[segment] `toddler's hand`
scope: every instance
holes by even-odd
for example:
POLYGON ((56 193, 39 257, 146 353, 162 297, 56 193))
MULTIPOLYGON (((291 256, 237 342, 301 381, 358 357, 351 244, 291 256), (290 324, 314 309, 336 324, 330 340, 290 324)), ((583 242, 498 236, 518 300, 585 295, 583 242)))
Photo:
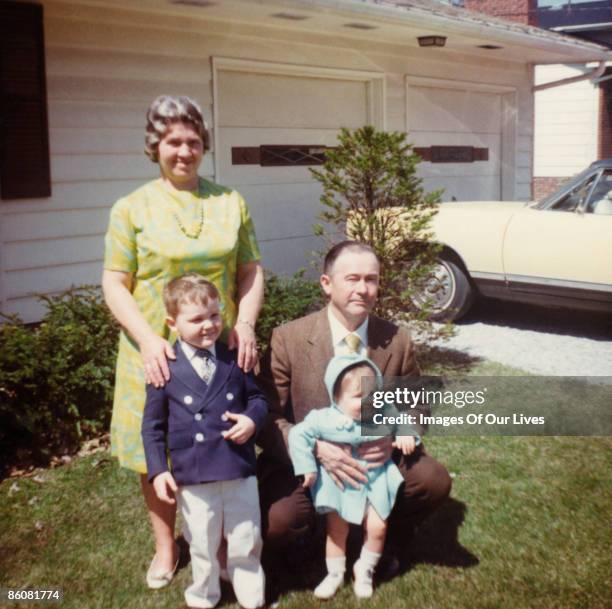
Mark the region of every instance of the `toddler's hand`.
POLYGON ((174 496, 178 489, 177 485, 171 473, 169 472, 163 472, 155 477, 153 481, 154 489, 158 498, 163 502, 170 504, 174 504, 175 502, 174 496))
POLYGON ((315 472, 310 472, 312 473, 308 473, 304 474, 304 480, 303 485, 302 483, 303 488, 308 488, 312 487, 315 483, 317 478, 317 473, 315 472))
POLYGON ((400 450, 405 455, 409 455, 413 453, 415 449, 416 445, 415 438, 412 436, 397 436, 394 441, 392 445, 400 450))
POLYGON ((236 423, 228 430, 221 433, 224 439, 233 441, 237 444, 244 444, 252 437, 256 430, 255 422, 249 417, 243 414, 233 413, 226 411, 223 416, 236 423))

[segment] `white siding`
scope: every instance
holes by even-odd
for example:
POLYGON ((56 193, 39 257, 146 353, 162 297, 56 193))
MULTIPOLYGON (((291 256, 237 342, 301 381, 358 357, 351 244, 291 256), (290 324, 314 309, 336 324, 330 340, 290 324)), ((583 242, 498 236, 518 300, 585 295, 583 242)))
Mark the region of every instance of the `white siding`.
MULTIPOLYGON (((535 110, 536 114, 534 146, 534 177, 569 177, 580 171, 597 159, 598 137, 599 89, 588 80, 577 82, 536 92, 535 97, 535 110)), ((536 67, 536 85, 581 75, 592 70, 583 66, 561 65, 536 67)))
MULTIPOLYGON (((228 26, 176 16, 44 0, 45 32, 53 195, 48 199, 0 202, 0 306, 4 312, 19 312, 27 322, 40 318, 41 309, 31 294, 57 292, 76 284, 99 283, 103 254, 103 239, 110 206, 118 198, 157 175, 157 168, 142 153, 145 109, 155 96, 162 93, 188 94, 201 102, 206 118, 212 123, 213 94, 211 57, 215 56, 384 73, 386 84, 386 128, 403 131, 406 120, 404 81, 406 74, 456 79, 517 87, 519 100, 518 161, 514 194, 524 199, 531 177, 531 114, 530 71, 524 64, 454 54, 451 49, 440 52, 319 35, 287 33, 279 22, 275 28, 252 28, 237 23, 228 26)), ((275 225, 291 239, 303 232, 292 230, 289 217, 278 221, 278 210, 270 209, 257 232, 268 236, 275 225)), ((214 178, 214 160, 213 153, 207 154, 201 174, 214 178)), ((264 245, 264 256, 274 256, 273 246, 264 245)), ((295 267, 307 265, 308 260, 294 260, 295 267)), ((296 198, 303 196, 300 185, 295 185, 296 198)), ((261 196, 264 200, 266 184, 261 184, 261 196)), ((245 110, 250 102, 245 96, 245 110)))

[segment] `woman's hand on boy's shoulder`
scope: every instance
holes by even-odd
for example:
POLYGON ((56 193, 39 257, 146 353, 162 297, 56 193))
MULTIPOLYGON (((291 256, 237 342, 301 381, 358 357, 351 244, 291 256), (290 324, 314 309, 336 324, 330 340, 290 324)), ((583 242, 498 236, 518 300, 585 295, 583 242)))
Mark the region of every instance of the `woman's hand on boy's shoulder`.
POLYGON ((229 334, 228 347, 231 351, 237 349, 236 360, 238 366, 246 373, 250 372, 255 366, 258 359, 257 342, 254 325, 244 320, 239 320, 229 334))
POLYGON ((163 387, 170 378, 170 371, 168 365, 168 360, 175 360, 176 356, 173 348, 168 341, 152 333, 146 340, 141 342, 139 346, 145 375, 145 383, 151 384, 157 388, 163 387))

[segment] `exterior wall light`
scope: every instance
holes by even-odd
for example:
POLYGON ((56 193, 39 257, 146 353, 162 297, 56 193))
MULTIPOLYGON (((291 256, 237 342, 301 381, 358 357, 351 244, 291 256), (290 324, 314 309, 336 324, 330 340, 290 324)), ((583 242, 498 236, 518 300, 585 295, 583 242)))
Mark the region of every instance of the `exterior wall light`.
POLYGON ((420 47, 444 47, 446 43, 446 37, 444 36, 428 35, 430 36, 422 36, 417 38, 420 47))

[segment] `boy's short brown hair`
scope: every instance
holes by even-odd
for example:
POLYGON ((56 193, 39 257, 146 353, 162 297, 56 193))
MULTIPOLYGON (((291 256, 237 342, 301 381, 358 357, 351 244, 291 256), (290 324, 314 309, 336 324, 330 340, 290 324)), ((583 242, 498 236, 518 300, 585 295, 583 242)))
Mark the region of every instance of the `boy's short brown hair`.
POLYGON ((170 317, 175 318, 179 311, 181 304, 190 303, 195 303, 207 306, 210 300, 219 300, 220 296, 216 286, 201 275, 194 272, 190 272, 173 279, 164 287, 163 294, 163 300, 167 313, 170 317))

